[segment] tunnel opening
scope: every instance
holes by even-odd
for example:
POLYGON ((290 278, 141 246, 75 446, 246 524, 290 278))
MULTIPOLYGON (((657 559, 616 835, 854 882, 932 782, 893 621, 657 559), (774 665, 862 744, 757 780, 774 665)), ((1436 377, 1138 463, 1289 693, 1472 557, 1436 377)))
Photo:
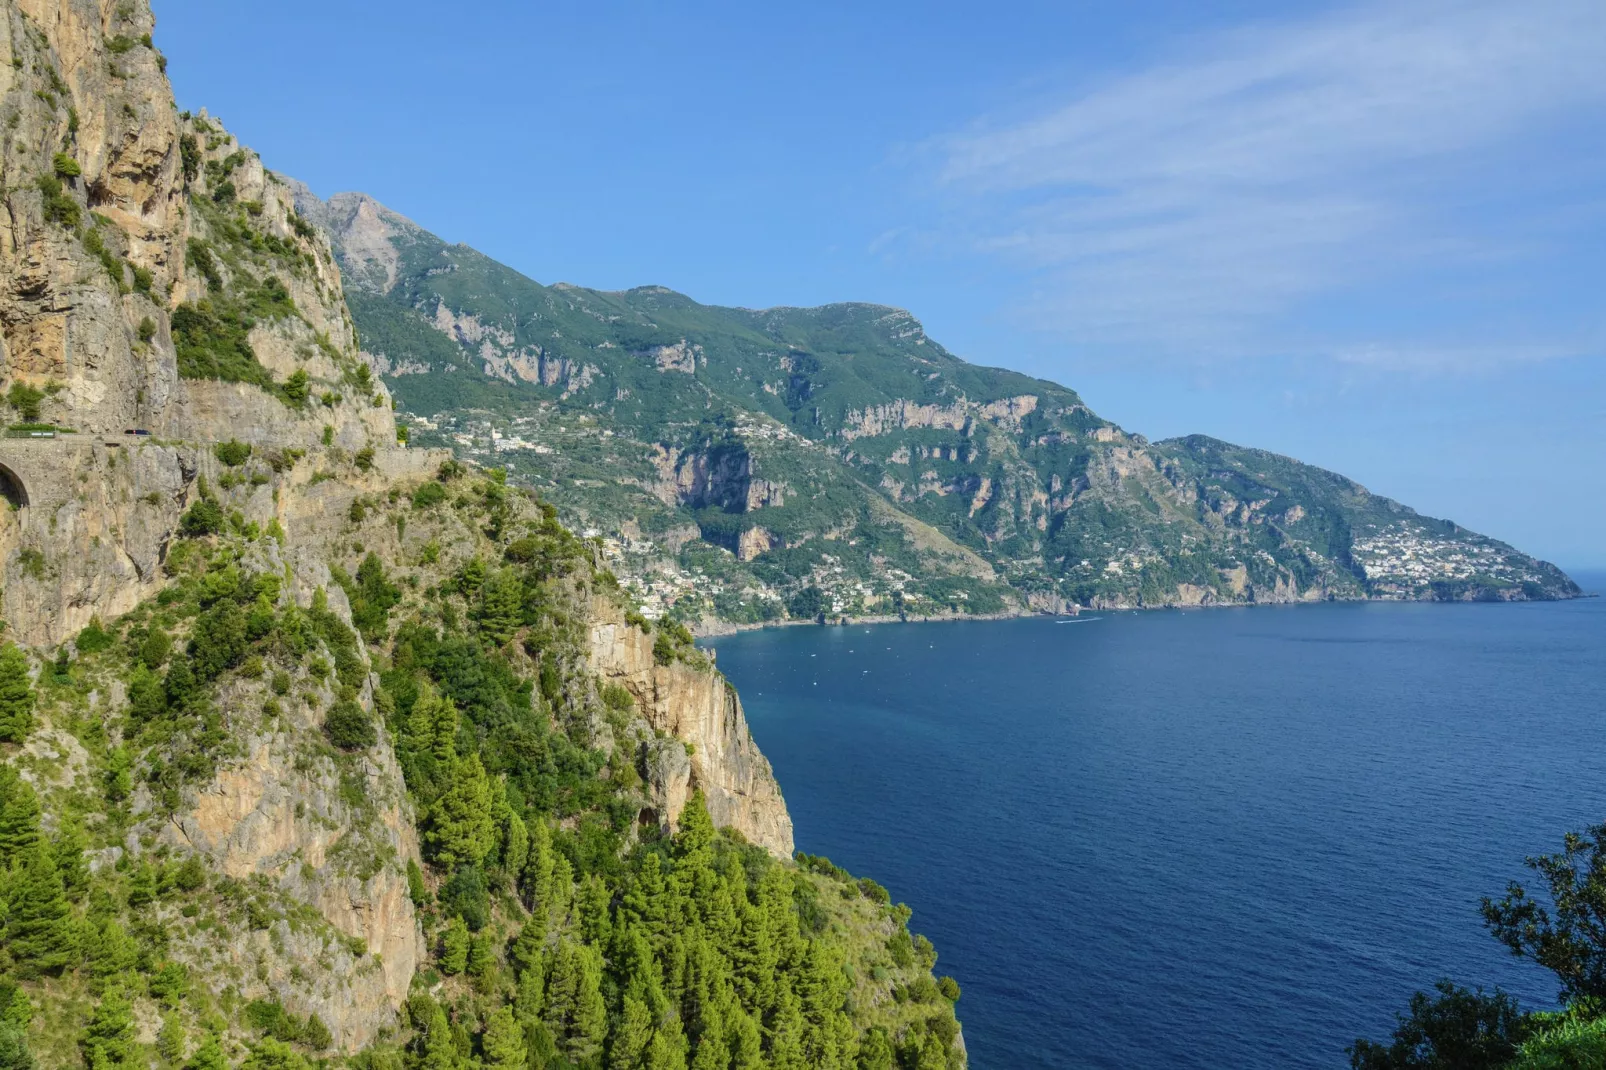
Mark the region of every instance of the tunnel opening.
POLYGON ((13 511, 27 507, 29 503, 26 487, 21 478, 11 469, 0 463, 0 496, 13 511))

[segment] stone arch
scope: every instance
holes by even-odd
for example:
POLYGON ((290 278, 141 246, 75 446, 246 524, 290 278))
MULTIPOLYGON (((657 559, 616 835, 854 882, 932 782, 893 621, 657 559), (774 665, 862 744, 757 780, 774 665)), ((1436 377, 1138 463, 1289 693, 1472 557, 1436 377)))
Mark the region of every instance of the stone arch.
POLYGON ((6 464, 0 462, 0 498, 14 508, 26 508, 29 504, 29 498, 26 486, 19 474, 6 464))

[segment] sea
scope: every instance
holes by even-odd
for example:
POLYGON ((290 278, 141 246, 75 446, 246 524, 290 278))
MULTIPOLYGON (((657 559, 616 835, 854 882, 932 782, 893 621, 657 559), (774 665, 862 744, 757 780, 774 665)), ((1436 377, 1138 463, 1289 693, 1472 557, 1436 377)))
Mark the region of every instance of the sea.
MULTIPOLYGON (((884 883, 940 951, 937 972, 958 979, 964 1037, 974 1068, 1343 1068, 1355 1037, 1385 1039, 1412 994, 1445 977, 1470 987, 1502 987, 1533 1009, 1554 1006, 1556 983, 1543 969, 1512 956, 1483 929, 1478 901, 1528 877, 1524 857, 1558 850, 1564 833, 1606 821, 1606 599, 1507 604, 1353 604, 1089 613, 1066 619, 791 627, 718 638, 717 664, 740 689, 753 734, 773 764, 795 822, 797 847, 884 883)), ((1606 590, 1606 575, 1583 575, 1585 589, 1606 590)))

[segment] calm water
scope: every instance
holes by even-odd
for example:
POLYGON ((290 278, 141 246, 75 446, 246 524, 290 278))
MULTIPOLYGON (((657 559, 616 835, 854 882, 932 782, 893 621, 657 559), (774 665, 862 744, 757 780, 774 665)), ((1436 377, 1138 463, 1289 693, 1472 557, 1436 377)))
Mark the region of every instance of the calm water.
POLYGON ((1606 598, 1565 603, 1503 606, 1366 605, 1110 614, 1076 625, 1039 620, 770 630, 719 640, 719 664, 741 689, 755 736, 775 765, 796 822, 798 846, 881 881, 915 909, 912 927, 931 936, 965 993, 959 1007, 975 1068, 1346 1067, 1343 1047, 1357 1035, 1383 1036, 1412 992, 1447 974, 1463 983, 1501 984, 1534 1004, 1554 997, 1548 974, 1511 959, 1482 929, 1476 901, 1524 873, 1523 856, 1556 848, 1563 831, 1606 819, 1606 598))

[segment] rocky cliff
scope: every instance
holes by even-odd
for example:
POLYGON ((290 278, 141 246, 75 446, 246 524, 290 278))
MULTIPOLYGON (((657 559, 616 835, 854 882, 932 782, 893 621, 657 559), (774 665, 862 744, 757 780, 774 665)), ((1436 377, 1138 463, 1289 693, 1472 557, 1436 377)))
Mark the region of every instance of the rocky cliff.
POLYGON ((654 655, 654 639, 626 622, 617 607, 599 608, 589 625, 589 659, 601 679, 627 687, 653 730, 680 742, 666 754, 653 752, 651 782, 664 809, 659 816, 673 829, 691 790, 702 790, 715 825, 731 827, 780 858, 790 858, 794 850, 792 822, 769 764, 752 738, 736 691, 718 672, 679 661, 661 665, 654 655))
MULTIPOLYGON (((625 1045, 640 1016, 621 995, 632 970, 681 999, 675 947, 724 972, 677 1008, 653 996, 662 1042, 689 1056, 686 1019, 702 1047, 845 1068, 864 1042, 963 1066, 952 999, 929 974, 934 958, 881 888, 814 859, 808 872, 792 865, 792 820, 733 689, 677 627, 648 625, 588 544, 498 471, 462 467, 446 452, 399 446, 389 393, 358 344, 328 240, 296 207, 296 191, 208 115, 176 112, 145 0, 0 0, 0 28, 13 60, 0 68, 0 105, 12 135, 0 149, 0 394, 11 411, 0 449, 4 638, 0 662, 0 1046, 24 1036, 43 1065, 219 1064, 307 1065, 303 1059, 367 1049, 392 1066, 402 1043, 433 1059, 450 1028, 453 1051, 509 1046, 509 1013, 535 1065, 589 1064, 625 1045)), ((693 479, 689 492, 752 509, 782 506, 788 490, 740 465, 693 479)), ((393 272, 394 224, 355 200, 345 227, 376 285, 393 272)), ((671 347, 644 357, 685 378, 699 369, 700 349, 671 347)), ((467 341, 501 344, 494 325, 459 316, 444 327, 467 341)))

